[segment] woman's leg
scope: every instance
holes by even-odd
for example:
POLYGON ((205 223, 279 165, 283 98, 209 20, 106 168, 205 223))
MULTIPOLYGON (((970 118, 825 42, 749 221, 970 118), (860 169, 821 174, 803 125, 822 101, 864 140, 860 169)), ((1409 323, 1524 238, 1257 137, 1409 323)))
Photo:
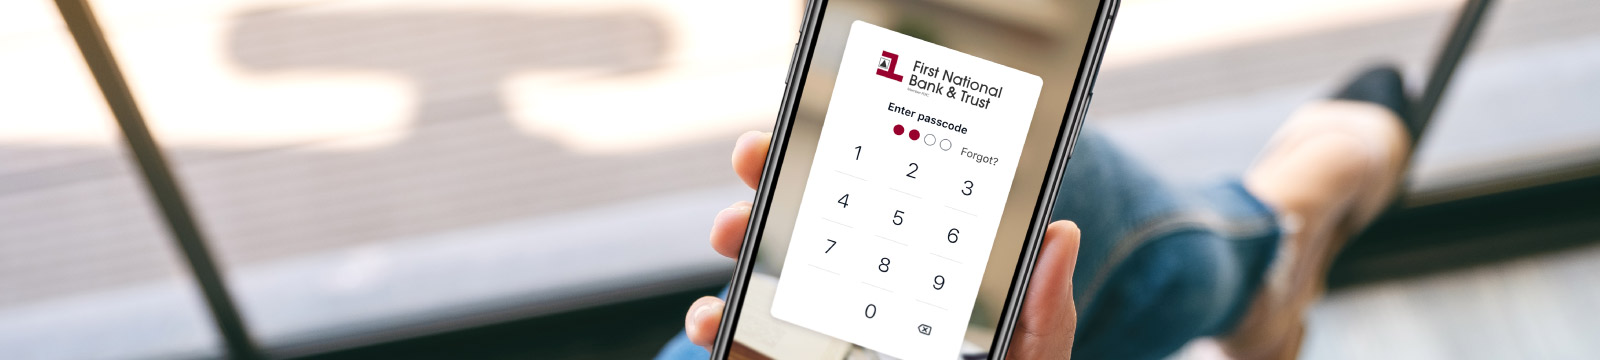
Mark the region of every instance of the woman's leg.
POLYGON ((1076 221, 1083 233, 1073 288, 1079 309, 1079 323, 1074 359, 1144 359, 1165 357, 1195 338, 1228 330, 1258 288, 1274 253, 1280 236, 1273 212, 1235 182, 1197 189, 1173 189, 1120 152, 1108 139, 1090 129, 1083 132, 1063 179, 1053 218, 1076 221))
POLYGON ((1404 170, 1412 141, 1420 135, 1424 119, 1405 119, 1407 101, 1398 72, 1382 66, 1362 74, 1332 100, 1311 103, 1296 112, 1241 181, 1184 193, 1169 190, 1099 136, 1085 136, 1065 177, 1055 218, 1076 220, 1084 233, 1074 287, 1080 312, 1075 359, 1165 357, 1196 336, 1222 335, 1223 350, 1244 359, 1291 358, 1297 355, 1305 311, 1320 297, 1328 266, 1350 236, 1361 230, 1387 205, 1404 170), (1278 217, 1286 218, 1292 231, 1279 231, 1278 217))

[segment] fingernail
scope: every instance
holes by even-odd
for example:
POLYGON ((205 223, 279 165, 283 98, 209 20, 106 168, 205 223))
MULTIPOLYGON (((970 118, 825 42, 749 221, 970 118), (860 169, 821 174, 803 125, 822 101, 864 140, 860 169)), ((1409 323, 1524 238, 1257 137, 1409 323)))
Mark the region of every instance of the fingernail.
POLYGON ((705 319, 713 313, 712 305, 703 305, 695 308, 691 316, 691 326, 697 326, 705 319))
POLYGON ((731 216, 740 210, 736 206, 735 207, 731 207, 720 210, 716 217, 718 219, 723 219, 731 216))
POLYGON ((751 204, 743 202, 739 202, 734 204, 727 208, 720 210, 716 217, 719 218, 741 216, 746 212, 750 211, 751 207, 751 204))

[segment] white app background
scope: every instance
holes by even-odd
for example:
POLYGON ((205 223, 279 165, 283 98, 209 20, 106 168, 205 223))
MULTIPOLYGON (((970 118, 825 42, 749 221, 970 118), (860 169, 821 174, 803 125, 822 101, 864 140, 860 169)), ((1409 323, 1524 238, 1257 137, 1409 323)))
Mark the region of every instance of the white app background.
POLYGON ((773 303, 773 317, 901 359, 948 359, 957 358, 1042 85, 1040 77, 857 20, 851 27, 843 57, 773 303), (954 99, 946 96, 953 84, 943 80, 946 70, 1004 90, 983 108, 962 100, 960 89, 986 99, 991 96, 959 86, 954 99), (965 127, 966 134, 919 119, 923 115, 965 127), (924 90, 912 82, 912 77, 944 87, 940 93, 924 90), (891 61, 899 81, 876 73, 891 61), (938 68, 939 75, 930 76, 915 69, 917 63, 938 68), (891 110, 890 103, 916 113, 910 116, 891 110))

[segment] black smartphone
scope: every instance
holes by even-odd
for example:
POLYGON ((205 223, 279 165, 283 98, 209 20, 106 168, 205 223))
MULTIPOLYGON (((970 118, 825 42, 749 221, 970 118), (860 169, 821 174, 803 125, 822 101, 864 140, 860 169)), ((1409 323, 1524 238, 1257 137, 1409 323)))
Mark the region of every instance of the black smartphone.
POLYGON ((1091 97, 1094 80, 1119 1, 1115 0, 810 0, 788 74, 788 84, 712 356, 716 359, 963 359, 1004 357, 1060 180, 1091 97))

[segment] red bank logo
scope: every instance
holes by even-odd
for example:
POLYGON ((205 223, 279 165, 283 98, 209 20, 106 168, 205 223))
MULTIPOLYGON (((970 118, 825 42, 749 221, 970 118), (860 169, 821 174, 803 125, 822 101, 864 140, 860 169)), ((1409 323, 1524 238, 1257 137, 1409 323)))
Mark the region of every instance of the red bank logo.
POLYGON ((897 81, 902 81, 903 76, 893 73, 898 61, 898 55, 887 51, 883 51, 877 66, 877 74, 884 77, 897 81))

